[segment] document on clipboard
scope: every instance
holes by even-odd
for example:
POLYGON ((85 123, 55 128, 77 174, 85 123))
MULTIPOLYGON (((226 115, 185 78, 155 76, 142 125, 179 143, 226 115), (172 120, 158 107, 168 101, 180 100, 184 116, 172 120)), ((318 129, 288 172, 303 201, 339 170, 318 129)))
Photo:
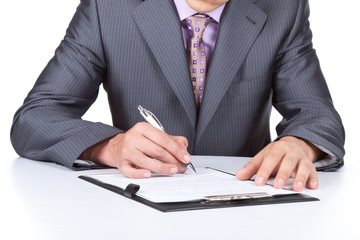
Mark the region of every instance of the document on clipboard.
POLYGON ((182 174, 168 175, 153 174, 152 178, 142 179, 133 179, 127 178, 118 173, 83 175, 80 178, 87 181, 122 195, 155 208, 161 211, 175 211, 222 207, 283 203, 290 202, 312 201, 319 200, 303 194, 297 193, 289 190, 279 189, 267 185, 259 187, 252 181, 239 181, 234 175, 211 168, 197 168, 197 175, 190 172, 182 174))

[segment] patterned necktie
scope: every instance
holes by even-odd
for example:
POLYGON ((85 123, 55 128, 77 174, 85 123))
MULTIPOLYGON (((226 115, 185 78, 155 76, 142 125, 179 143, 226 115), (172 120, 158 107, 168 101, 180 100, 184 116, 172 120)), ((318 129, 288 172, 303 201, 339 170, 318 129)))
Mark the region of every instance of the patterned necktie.
POLYGON ((204 44, 202 39, 203 33, 206 27, 211 20, 204 15, 199 14, 191 16, 186 19, 186 23, 190 32, 191 36, 191 40, 188 44, 187 51, 188 56, 190 73, 197 107, 200 108, 204 93, 205 80, 206 74, 206 60, 205 49, 204 44))

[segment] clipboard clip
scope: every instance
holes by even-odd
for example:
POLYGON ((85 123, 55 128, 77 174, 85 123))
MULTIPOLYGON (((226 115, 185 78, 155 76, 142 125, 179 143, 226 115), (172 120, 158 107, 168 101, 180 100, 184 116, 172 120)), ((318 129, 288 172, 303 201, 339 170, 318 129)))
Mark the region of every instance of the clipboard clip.
POLYGON ((214 202, 226 202, 243 200, 256 199, 265 198, 269 198, 273 196, 265 192, 261 192, 259 193, 252 193, 236 194, 224 195, 210 196, 206 196, 203 198, 203 202, 205 203, 214 202))

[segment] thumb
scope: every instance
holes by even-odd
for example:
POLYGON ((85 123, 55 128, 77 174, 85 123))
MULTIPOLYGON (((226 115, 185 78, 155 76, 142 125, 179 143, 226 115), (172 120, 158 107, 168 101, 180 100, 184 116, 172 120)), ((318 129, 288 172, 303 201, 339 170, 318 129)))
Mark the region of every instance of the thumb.
POLYGON ((236 172, 236 177, 240 180, 248 180, 256 174, 260 167, 263 159, 263 150, 262 150, 253 158, 241 169, 236 172))

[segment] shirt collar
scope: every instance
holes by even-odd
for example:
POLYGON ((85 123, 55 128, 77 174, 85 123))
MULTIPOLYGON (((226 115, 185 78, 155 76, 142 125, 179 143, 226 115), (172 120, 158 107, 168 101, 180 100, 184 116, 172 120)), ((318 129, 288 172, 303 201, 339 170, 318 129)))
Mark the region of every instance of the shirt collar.
MULTIPOLYGON (((190 7, 185 0, 174 0, 174 2, 180 18, 180 21, 182 21, 188 17, 198 13, 198 12, 190 7)), ((220 18, 225 6, 225 4, 224 4, 222 5, 214 10, 212 10, 214 11, 203 13, 208 15, 217 22, 220 23, 220 18)))

